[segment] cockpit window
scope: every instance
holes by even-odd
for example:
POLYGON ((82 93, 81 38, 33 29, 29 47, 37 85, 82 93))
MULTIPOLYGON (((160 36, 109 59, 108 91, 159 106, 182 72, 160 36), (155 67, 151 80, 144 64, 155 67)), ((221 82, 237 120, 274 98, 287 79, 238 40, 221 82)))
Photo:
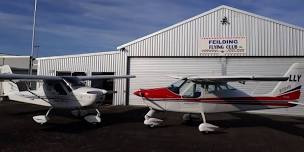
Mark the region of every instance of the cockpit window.
POLYGON ((232 90, 237 90, 235 88, 228 84, 226 84, 227 88, 227 89, 232 90))
POLYGON ((177 94, 181 93, 180 92, 180 87, 187 81, 185 79, 181 79, 177 81, 172 84, 168 87, 169 90, 177 94))
POLYGON ((193 81, 185 79, 180 79, 182 80, 179 80, 169 86, 168 89, 177 94, 179 94, 184 97, 187 98, 195 98, 199 97, 204 94, 204 91, 210 93, 227 90, 234 90, 236 89, 226 83, 205 82, 193 81))
POLYGON ((220 91, 227 90, 234 90, 236 89, 232 87, 226 83, 213 83, 211 84, 206 84, 207 88, 207 91, 210 92, 220 91))
POLYGON ((207 85, 207 88, 208 92, 212 92, 216 91, 216 86, 211 84, 212 85, 207 85))
POLYGON ((181 86, 180 91, 181 96, 183 96, 185 98, 196 98, 201 96, 202 90, 201 84, 198 84, 193 82, 189 80, 181 86))

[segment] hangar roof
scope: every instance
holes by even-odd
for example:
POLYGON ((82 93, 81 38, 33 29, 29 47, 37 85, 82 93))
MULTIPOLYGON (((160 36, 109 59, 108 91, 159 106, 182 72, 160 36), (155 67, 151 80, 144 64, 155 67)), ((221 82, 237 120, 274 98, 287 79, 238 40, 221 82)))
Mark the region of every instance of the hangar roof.
POLYGON ((56 56, 46 57, 36 58, 36 60, 40 60, 51 59, 56 59, 65 58, 78 57, 93 56, 103 55, 110 54, 116 54, 121 52, 118 51, 105 51, 101 52, 93 53, 77 54, 73 55, 68 55, 56 56))
POLYGON ((133 44, 151 37, 164 32, 191 21, 201 17, 222 9, 227 9, 244 14, 255 17, 260 19, 265 20, 279 24, 289 27, 297 29, 302 30, 304 31, 304 28, 294 25, 284 22, 276 20, 266 17, 262 16, 252 13, 242 10, 234 8, 229 6, 223 5, 222 5, 215 8, 198 15, 188 19, 175 24, 163 29, 145 36, 134 40, 125 44, 121 45, 117 47, 117 50, 119 50, 125 47, 133 44))

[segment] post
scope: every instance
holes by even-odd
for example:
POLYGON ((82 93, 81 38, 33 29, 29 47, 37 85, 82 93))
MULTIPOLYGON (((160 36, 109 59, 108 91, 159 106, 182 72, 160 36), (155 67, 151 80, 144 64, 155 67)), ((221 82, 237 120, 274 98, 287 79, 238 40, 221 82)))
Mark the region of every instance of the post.
POLYGON ((36 18, 37 2, 37 0, 35 0, 34 3, 34 7, 33 22, 32 37, 32 43, 31 52, 29 64, 29 75, 32 75, 33 59, 35 58, 33 58, 35 46, 35 34, 36 18))

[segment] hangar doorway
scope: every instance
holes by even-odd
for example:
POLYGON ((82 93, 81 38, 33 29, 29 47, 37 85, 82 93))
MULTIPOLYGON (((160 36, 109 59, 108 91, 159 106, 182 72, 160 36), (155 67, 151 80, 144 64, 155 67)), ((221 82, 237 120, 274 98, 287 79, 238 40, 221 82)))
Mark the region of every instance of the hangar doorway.
MULTIPOLYGON (((103 79, 101 80, 92 80, 91 83, 91 87, 107 90, 109 93, 109 95, 108 93, 104 102, 104 104, 111 104, 112 106, 113 102, 114 85, 114 83, 113 79, 103 79)), ((95 75, 114 75, 114 72, 92 72, 92 76, 95 75)))

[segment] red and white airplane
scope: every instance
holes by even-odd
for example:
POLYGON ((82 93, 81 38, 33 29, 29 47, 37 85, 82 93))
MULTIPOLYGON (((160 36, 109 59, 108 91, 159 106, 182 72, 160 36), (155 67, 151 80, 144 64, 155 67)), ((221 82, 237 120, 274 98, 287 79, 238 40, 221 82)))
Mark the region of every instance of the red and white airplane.
POLYGON ((263 76, 193 76, 181 78, 176 82, 167 87, 150 89, 140 89, 133 94, 143 98, 144 103, 151 109, 145 116, 144 124, 152 127, 160 125, 163 121, 163 120, 153 117, 156 111, 170 111, 188 113, 183 116, 183 119, 190 119, 191 117, 190 113, 200 113, 204 121, 198 127, 199 131, 206 132, 214 131, 218 127, 214 125, 207 123, 205 115, 207 113, 234 112, 241 111, 290 107, 296 105, 304 105, 298 102, 301 92, 301 86, 303 83, 304 64, 294 63, 289 69, 284 76, 279 77, 263 76), (261 95, 250 95, 230 86, 227 82, 240 82, 244 83, 247 81, 280 81, 270 93, 261 95))

